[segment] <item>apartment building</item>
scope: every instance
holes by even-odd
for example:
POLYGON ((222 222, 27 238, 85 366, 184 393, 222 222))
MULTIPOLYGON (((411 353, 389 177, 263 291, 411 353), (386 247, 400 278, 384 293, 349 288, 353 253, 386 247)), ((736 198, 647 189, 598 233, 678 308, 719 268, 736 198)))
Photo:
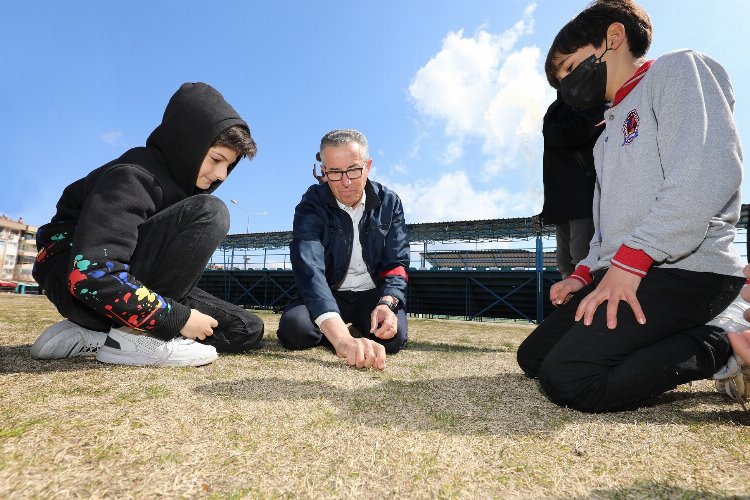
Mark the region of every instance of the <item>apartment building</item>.
POLYGON ((27 225, 22 219, 14 220, 3 214, 0 218, 0 281, 13 281, 25 283, 34 283, 31 272, 37 251, 35 242, 37 227, 27 225))

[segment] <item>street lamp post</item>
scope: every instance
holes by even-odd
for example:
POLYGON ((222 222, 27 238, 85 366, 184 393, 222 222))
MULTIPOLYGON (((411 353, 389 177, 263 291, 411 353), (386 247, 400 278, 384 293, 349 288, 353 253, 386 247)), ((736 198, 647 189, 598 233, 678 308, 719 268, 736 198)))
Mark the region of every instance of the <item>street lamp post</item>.
POLYGON ((246 228, 246 233, 249 234, 250 220, 250 213, 236 200, 231 198, 230 202, 235 205, 237 206, 246 213, 247 217, 246 228))
MULTIPOLYGON (((247 217, 246 226, 246 234, 250 234, 249 230, 250 226, 251 215, 266 215, 269 213, 264 211, 262 212, 255 212, 251 213, 241 205, 238 201, 234 199, 230 199, 231 203, 239 207, 245 213, 247 217)), ((248 258, 246 254, 245 259, 245 269, 247 269, 247 260, 248 258)), ((265 257, 264 259, 264 266, 265 264, 265 257)))

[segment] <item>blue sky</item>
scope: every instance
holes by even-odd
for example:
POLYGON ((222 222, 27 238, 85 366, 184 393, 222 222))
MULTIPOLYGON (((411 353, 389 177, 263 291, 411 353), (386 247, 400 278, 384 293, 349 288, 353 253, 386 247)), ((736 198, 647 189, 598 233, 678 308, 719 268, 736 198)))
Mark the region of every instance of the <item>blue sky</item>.
MULTIPOLYGON (((374 169, 370 177, 395 188, 404 201, 407 222, 414 222, 531 216, 541 210, 541 117, 554 94, 543 78, 542 65, 549 43, 561 26, 588 3, 582 0, 499 0, 201 1, 1 1, 4 28, 0 32, 0 137, 3 185, 0 211, 38 226, 49 220, 63 187, 131 147, 142 145, 159 120, 170 95, 185 81, 205 81, 218 88, 249 123, 260 150, 252 163, 244 160, 216 194, 228 204, 232 218, 231 232, 244 232, 248 221, 252 232, 290 230, 294 207, 313 180, 310 173, 321 135, 334 128, 358 128, 368 136, 374 169)), ((650 58, 672 49, 688 47, 708 53, 724 65, 733 80, 737 100, 735 114, 746 153, 750 134, 750 72, 743 29, 750 23, 750 1, 643 0, 655 26, 650 58)), ((745 182, 742 202, 750 203, 750 190, 745 182)))

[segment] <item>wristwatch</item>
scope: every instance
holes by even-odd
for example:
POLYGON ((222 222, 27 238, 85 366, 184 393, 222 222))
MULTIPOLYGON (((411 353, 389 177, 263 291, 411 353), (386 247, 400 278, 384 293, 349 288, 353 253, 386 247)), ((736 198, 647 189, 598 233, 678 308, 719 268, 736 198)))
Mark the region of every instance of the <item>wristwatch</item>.
POLYGON ((393 301, 383 298, 381 298, 377 305, 384 305, 388 306, 391 311, 395 313, 397 312, 399 302, 398 299, 394 298, 393 297, 393 301))

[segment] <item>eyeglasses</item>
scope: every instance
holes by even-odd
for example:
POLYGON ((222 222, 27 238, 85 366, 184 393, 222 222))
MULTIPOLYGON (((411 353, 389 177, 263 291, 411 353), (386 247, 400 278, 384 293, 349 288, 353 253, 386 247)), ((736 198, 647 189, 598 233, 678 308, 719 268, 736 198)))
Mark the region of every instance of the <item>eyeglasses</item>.
POLYGON ((350 181, 361 177, 363 173, 364 166, 359 167, 349 168, 343 171, 339 170, 326 170, 325 175, 329 180, 334 181, 338 181, 342 180, 344 173, 350 181))

